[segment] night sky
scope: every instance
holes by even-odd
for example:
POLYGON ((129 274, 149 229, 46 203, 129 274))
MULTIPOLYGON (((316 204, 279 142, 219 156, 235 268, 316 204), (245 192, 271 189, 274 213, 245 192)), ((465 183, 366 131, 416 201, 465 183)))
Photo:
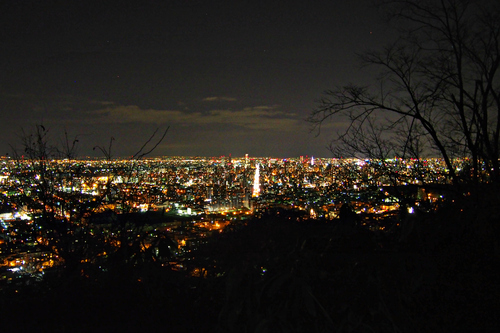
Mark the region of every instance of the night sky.
POLYGON ((328 143, 341 123, 330 123, 319 137, 310 132, 311 124, 305 121, 325 89, 351 82, 366 82, 366 74, 360 69, 355 54, 387 44, 389 33, 381 16, 370 0, 292 1, 109 1, 45 1, 1 0, 0 5, 0 156, 12 152, 10 145, 19 147, 22 130, 29 131, 36 124, 42 124, 50 130, 51 139, 57 143, 66 131, 80 141, 79 156, 100 155, 91 148, 97 145, 107 145, 111 137, 115 138, 113 156, 124 157, 135 153, 156 128, 171 127, 165 139, 152 155, 215 156, 242 156, 247 153, 252 156, 294 157, 302 155, 329 157, 328 143))

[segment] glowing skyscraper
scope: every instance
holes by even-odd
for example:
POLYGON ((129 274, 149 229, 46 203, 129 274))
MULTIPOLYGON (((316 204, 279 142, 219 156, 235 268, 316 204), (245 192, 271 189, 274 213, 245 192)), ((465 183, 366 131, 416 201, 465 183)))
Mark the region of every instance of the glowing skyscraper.
POLYGON ((253 192, 252 196, 254 197, 258 197, 260 194, 260 169, 259 169, 260 167, 258 163, 257 163, 254 177, 253 192))

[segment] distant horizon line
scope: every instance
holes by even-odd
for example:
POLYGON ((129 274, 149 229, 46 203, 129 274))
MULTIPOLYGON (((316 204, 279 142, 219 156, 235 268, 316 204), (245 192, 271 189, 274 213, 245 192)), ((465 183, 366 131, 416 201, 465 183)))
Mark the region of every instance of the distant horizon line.
MULTIPOLYGON (((133 156, 121 156, 112 158, 109 160, 137 160, 160 159, 176 158, 179 159, 224 159, 228 158, 235 159, 243 159, 247 158, 247 155, 242 156, 222 155, 209 156, 195 155, 163 155, 159 156, 144 156, 140 158, 133 158, 133 156)), ((332 160, 379 160, 376 158, 346 157, 320 157, 312 155, 303 155, 286 157, 266 156, 260 156, 248 155, 248 159, 279 159, 283 160, 290 159, 318 159, 323 160, 327 159, 332 160)), ((62 157, 58 158, 51 158, 48 160, 87 160, 91 159, 96 160, 106 160, 106 156, 79 156, 72 158, 66 158, 62 157)), ((7 159, 18 160, 28 160, 32 158, 22 156, 17 158, 7 155, 0 155, 1 160, 7 159)), ((407 160, 418 160, 418 158, 405 158, 394 156, 396 157, 384 159, 387 160, 392 160, 396 159, 407 160)), ((442 157, 422 157, 421 160, 429 160, 442 159, 442 157)), ((469 159, 466 157, 461 158, 456 158, 453 160, 469 159)))

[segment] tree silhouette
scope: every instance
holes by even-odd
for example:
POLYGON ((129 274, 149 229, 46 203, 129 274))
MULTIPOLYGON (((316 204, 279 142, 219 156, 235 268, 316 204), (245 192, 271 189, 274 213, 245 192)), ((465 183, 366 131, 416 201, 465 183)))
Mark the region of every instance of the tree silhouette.
POLYGON ((463 182, 489 182, 498 183, 500 179, 499 163, 500 151, 500 86, 498 70, 500 65, 500 7, 497 2, 486 1, 430 0, 418 1, 414 0, 394 1, 381 1, 382 6, 401 32, 398 40, 380 50, 367 52, 360 55, 363 64, 374 67, 378 72, 375 85, 369 86, 350 84, 326 91, 318 106, 312 113, 309 120, 319 128, 327 119, 339 116, 347 117, 349 124, 346 129, 340 132, 332 147, 340 152, 351 154, 358 153, 370 158, 372 150, 367 149, 366 141, 376 150, 382 142, 396 156, 404 158, 420 158, 423 154, 429 156, 438 154, 445 162, 450 180, 456 184, 463 182), (455 158, 467 158, 470 163, 470 174, 458 173, 455 158), (366 140, 365 144, 360 144, 360 140, 366 140))
POLYGON ((145 223, 140 223, 129 217, 134 211, 131 202, 144 195, 139 186, 127 188, 126 184, 120 188, 114 184, 118 176, 128 179, 134 175, 139 178, 135 163, 152 152, 165 138, 168 128, 158 137, 158 129, 152 134, 126 166, 117 166, 111 155, 112 145, 115 139, 111 138, 108 148, 97 147, 105 156, 103 163, 105 172, 81 162, 75 161, 79 139, 70 140, 66 131, 61 145, 54 144, 48 128, 37 124, 31 132, 23 132, 21 138, 22 151, 14 150, 14 165, 13 176, 18 178, 20 197, 19 204, 27 207, 34 219, 34 235, 39 241, 39 245, 58 256, 64 264, 65 272, 72 274, 93 263, 100 262, 109 255, 111 259, 121 258, 126 263, 132 258, 153 261, 160 256, 165 257, 169 256, 164 249, 156 255, 153 249, 167 244, 173 245, 166 235, 153 241, 154 246, 150 248, 144 244, 144 239, 135 236, 145 234, 145 223), (115 209, 119 204, 121 216, 129 218, 117 221, 116 216, 110 213, 111 209, 115 209), (87 191, 88 184, 97 184, 97 192, 92 194, 87 191), (128 258, 112 255, 114 252, 126 253, 128 258), (130 238, 130 234, 137 238, 130 238))

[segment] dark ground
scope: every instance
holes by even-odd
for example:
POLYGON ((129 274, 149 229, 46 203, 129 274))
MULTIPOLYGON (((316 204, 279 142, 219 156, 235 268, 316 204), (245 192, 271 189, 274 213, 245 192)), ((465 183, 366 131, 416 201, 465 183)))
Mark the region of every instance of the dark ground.
POLYGON ((498 243, 500 216, 494 198, 478 202, 466 201, 442 208, 438 213, 418 214, 401 222, 406 226, 384 234, 376 234, 345 221, 292 223, 283 214, 266 216, 239 230, 223 233, 200 250, 189 267, 204 268, 206 272, 197 277, 149 263, 138 267, 118 266, 106 273, 90 274, 88 278, 77 274, 50 277, 43 282, 27 286, 10 286, 1 291, 0 316, 2 332, 130 332, 134 331, 189 332, 489 332, 498 331, 499 281, 495 267, 499 268, 500 250, 498 243))

